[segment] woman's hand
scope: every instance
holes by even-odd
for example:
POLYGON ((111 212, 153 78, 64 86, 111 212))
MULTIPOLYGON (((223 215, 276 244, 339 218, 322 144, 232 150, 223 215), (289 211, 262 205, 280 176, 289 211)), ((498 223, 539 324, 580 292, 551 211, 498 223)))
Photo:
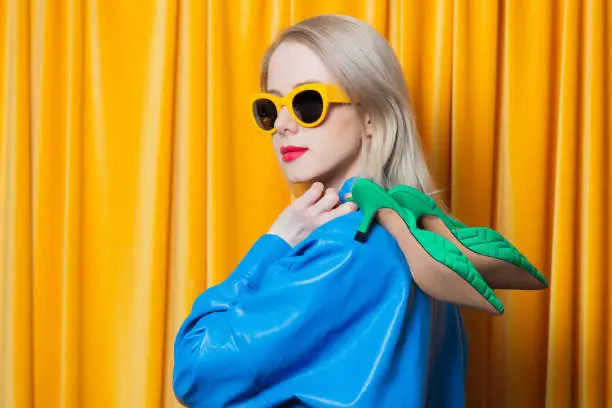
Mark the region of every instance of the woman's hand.
POLYGON ((335 218, 347 214, 356 210, 357 206, 353 202, 349 202, 338 205, 340 200, 336 190, 328 188, 323 195, 324 185, 319 182, 315 182, 303 195, 292 202, 278 217, 268 232, 270 234, 278 235, 291 245, 292 247, 296 245, 309 235, 313 230, 335 218))

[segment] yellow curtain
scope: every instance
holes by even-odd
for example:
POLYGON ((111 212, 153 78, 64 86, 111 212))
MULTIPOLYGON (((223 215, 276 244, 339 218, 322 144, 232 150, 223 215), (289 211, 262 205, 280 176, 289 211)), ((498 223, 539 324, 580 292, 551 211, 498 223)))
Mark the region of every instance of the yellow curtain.
POLYGON ((175 333, 198 293, 225 278, 246 251, 290 201, 290 191, 278 169, 269 141, 252 126, 245 96, 257 89, 259 61, 266 46, 280 29, 310 15, 327 12, 351 14, 374 25, 396 49, 410 85, 429 162, 456 215, 470 224, 493 226, 513 241, 552 281, 548 292, 499 292, 508 312, 495 318, 464 311, 470 341, 468 407, 612 407, 612 266, 607 255, 612 252, 611 182, 612 4, 606 0, 292 0, 28 0, 0 0, 0 407, 177 407, 171 389, 172 347, 175 333))

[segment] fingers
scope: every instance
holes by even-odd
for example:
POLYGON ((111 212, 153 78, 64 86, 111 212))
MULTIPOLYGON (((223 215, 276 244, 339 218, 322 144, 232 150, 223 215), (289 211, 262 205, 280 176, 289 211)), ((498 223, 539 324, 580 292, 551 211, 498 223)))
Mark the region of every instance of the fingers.
POLYGON ((303 195, 299 197, 295 200, 295 204, 301 208, 305 209, 311 206, 318 201, 321 196, 323 192, 324 186, 321 182, 315 182, 303 195))
POLYGON ((334 188, 329 188, 323 191, 324 185, 319 182, 315 182, 302 196, 295 200, 295 208, 301 215, 307 219, 311 219, 315 226, 321 225, 331 220, 357 210, 358 206, 353 202, 346 202, 340 205, 340 198, 338 193, 334 188))
POLYGON ((328 188, 325 192, 323 196, 316 203, 311 206, 311 211, 314 216, 332 209, 337 205, 340 200, 337 192, 333 188, 328 188))
POLYGON ((358 206, 353 202, 346 202, 342 204, 331 210, 321 214, 319 223, 324 224, 334 219, 344 215, 348 214, 357 210, 358 206))

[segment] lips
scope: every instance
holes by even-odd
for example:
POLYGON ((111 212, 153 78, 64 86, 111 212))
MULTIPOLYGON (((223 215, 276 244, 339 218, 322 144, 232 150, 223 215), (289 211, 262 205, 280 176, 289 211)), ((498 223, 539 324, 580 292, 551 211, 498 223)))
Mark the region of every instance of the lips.
POLYGON ((281 146, 280 150, 281 154, 289 153, 294 152, 302 152, 307 150, 309 149, 305 147, 293 146, 281 146))
POLYGON ((283 146, 279 149, 282 156, 282 161, 289 162, 295 160, 303 155, 309 149, 305 147, 293 146, 283 146))

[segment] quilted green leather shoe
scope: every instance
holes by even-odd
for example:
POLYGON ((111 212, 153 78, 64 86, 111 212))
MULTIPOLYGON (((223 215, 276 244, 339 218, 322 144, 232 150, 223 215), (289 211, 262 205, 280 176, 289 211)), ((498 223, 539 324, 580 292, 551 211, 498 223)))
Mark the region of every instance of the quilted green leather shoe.
POLYGON ((502 303, 463 253, 453 244, 435 233, 417 228, 417 219, 413 213, 399 205, 382 187, 367 179, 358 179, 353 186, 350 201, 354 201, 365 215, 355 237, 358 241, 365 242, 374 218, 393 236, 404 254, 415 282, 425 293, 439 300, 499 315, 503 314, 504 308, 502 303))
POLYGON ((399 185, 388 190, 388 194, 401 206, 412 211, 424 229, 434 232, 452 242, 473 264, 491 288, 496 289, 526 289, 536 290, 548 288, 548 281, 526 258, 523 254, 499 233, 490 228, 482 227, 468 227, 444 213, 436 204, 432 198, 412 187, 404 185, 399 185))

